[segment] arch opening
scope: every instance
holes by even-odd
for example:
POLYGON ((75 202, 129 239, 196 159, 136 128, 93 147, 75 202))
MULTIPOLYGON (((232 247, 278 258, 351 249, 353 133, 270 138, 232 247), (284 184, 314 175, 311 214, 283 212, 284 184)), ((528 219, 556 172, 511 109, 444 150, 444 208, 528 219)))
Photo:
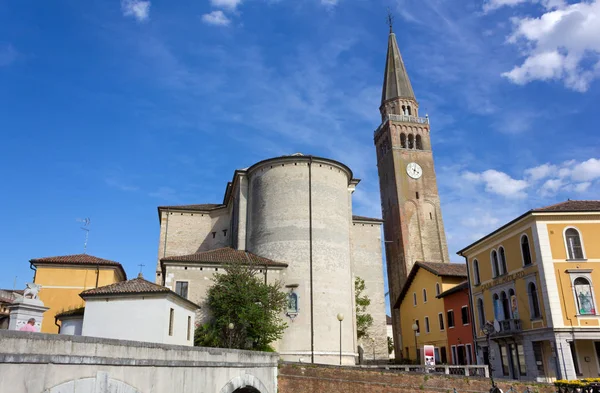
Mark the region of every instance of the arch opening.
POLYGON ((232 393, 261 393, 259 390, 253 387, 249 386, 245 386, 237 389, 232 393))

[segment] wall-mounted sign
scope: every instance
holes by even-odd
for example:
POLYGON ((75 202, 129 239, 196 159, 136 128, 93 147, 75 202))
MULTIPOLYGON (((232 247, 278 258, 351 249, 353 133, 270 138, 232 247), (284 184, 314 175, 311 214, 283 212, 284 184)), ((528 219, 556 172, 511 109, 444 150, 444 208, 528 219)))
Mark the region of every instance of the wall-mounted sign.
POLYGON ((481 285, 481 290, 484 291, 494 287, 500 285, 522 278, 525 276, 525 271, 519 271, 519 272, 503 276, 492 281, 481 285))

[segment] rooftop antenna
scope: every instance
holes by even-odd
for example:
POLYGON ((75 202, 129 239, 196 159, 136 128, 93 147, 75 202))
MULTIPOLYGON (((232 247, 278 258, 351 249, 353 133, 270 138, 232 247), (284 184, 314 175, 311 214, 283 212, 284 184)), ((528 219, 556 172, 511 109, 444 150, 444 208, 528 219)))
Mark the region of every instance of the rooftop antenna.
POLYGON ((80 228, 84 231, 85 231, 86 235, 85 233, 84 252, 85 255, 87 250, 87 246, 89 235, 89 231, 90 231, 89 227, 91 222, 90 218, 86 218, 84 219, 79 219, 75 220, 78 222, 82 222, 83 223, 83 227, 80 228))
POLYGON ((387 24, 388 24, 390 29, 390 33, 393 33, 393 24, 394 18, 391 11, 389 7, 388 6, 387 13, 387 24))
POLYGON ((142 264, 137 265, 140 267, 140 271, 138 277, 142 277, 143 275, 143 267, 146 265, 142 264))

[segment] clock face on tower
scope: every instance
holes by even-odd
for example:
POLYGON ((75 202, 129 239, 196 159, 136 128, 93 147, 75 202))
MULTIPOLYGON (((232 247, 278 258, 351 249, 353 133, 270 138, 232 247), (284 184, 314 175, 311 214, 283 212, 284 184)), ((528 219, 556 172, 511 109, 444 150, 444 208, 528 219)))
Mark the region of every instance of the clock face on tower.
POLYGON ((409 176, 414 179, 419 179, 422 175, 422 169, 419 164, 415 163, 416 162, 412 162, 407 165, 407 166, 406 170, 408 175, 409 176))

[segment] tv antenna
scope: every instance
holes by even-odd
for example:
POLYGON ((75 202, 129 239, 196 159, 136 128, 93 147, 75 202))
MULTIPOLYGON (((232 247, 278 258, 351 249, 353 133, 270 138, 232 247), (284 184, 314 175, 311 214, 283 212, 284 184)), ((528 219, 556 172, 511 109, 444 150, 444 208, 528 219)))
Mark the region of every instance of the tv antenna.
POLYGON ((146 265, 142 264, 137 265, 141 268, 140 269, 139 275, 141 276, 143 272, 143 267, 146 265))
POLYGON ((82 219, 78 219, 75 221, 83 223, 83 227, 79 228, 86 232, 85 233, 84 251, 84 255, 86 253, 88 240, 89 236, 89 231, 90 231, 89 227, 91 223, 91 222, 90 218, 86 218, 82 219))

